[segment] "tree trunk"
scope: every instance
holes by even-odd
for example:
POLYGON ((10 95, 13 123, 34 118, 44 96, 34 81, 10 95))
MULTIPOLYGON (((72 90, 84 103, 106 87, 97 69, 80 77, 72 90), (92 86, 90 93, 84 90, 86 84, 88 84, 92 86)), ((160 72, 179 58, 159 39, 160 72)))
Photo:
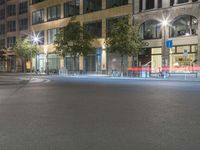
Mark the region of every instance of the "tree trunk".
POLYGON ((26 73, 26 59, 24 58, 22 58, 23 68, 23 72, 26 73))
POLYGON ((73 66, 73 71, 75 75, 76 71, 76 56, 73 57, 73 63, 74 61, 73 66))
POLYGON ((124 73, 124 64, 123 55, 121 55, 121 77, 123 77, 124 73))

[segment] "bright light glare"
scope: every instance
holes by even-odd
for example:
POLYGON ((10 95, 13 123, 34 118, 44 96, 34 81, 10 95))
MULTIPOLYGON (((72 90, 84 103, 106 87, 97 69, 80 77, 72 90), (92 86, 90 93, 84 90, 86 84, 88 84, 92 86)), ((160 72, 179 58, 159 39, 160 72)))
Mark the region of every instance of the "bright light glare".
POLYGON ((34 37, 33 40, 36 44, 39 40, 37 37, 34 37))
POLYGON ((190 34, 191 33, 186 33, 186 36, 189 36, 190 34))
POLYGON ((41 42, 42 37, 40 36, 40 32, 36 34, 34 31, 32 35, 31 34, 31 39, 33 42, 33 43, 37 44, 41 42))
POLYGON ((168 25, 168 23, 169 25, 168 20, 163 20, 162 22, 162 26, 164 26, 164 27, 168 25))

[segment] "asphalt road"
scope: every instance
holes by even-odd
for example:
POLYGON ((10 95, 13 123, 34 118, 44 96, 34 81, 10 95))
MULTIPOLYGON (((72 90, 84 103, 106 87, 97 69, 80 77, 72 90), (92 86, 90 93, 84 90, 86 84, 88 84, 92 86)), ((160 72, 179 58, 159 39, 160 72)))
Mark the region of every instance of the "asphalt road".
POLYGON ((200 82, 153 81, 129 80, 119 80, 95 78, 59 78, 55 76, 49 77, 35 77, 30 80, 30 76, 0 74, 0 150, 200 150, 200 82))

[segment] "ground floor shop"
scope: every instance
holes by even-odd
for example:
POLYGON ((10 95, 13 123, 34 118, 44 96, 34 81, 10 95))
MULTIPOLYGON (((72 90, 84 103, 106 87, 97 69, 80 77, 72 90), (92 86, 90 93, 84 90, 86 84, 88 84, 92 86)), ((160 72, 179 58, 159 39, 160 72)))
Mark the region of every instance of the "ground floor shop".
MULTIPOLYGON (((194 71, 186 68, 190 68, 197 65, 196 63, 198 58, 197 57, 197 45, 181 45, 179 46, 174 46, 173 48, 169 49, 168 50, 169 58, 167 61, 168 67, 170 72, 173 73, 180 73, 187 72, 189 73, 194 71)), ((149 67, 152 73, 156 73, 160 72, 162 67, 163 67, 163 61, 162 57, 163 57, 162 53, 162 49, 161 47, 158 47, 154 48, 143 48, 139 56, 139 65, 142 67, 149 67)))
MULTIPOLYGON (((38 54, 32 61, 32 70, 34 71, 38 70, 37 71, 41 73, 45 73, 47 69, 51 73, 55 73, 59 72, 60 69, 66 69, 69 74, 73 73, 90 74, 110 74, 114 71, 116 72, 120 72, 121 70, 121 59, 120 55, 116 54, 112 54, 108 53, 108 51, 103 49, 100 47, 101 48, 96 48, 96 49, 93 53, 89 53, 87 56, 77 55, 76 57, 70 56, 65 56, 64 58, 55 53, 43 54, 45 53, 38 54)), ((130 66, 132 60, 125 56, 123 59, 123 65, 124 73, 128 73, 128 67, 132 67, 130 66)))

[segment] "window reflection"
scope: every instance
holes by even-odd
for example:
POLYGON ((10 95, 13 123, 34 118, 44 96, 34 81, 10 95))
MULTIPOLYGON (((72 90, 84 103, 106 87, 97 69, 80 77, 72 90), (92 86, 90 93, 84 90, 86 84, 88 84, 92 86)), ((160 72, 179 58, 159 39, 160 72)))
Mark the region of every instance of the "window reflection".
POLYGON ((198 23, 197 19, 195 17, 188 15, 183 15, 185 16, 180 16, 172 23, 172 27, 170 29, 170 36, 173 37, 182 36, 197 35, 198 23))
POLYGON ((141 25, 140 30, 140 34, 143 40, 144 39, 156 39, 161 38, 161 26, 159 22, 155 20, 151 20, 147 21, 141 25))

